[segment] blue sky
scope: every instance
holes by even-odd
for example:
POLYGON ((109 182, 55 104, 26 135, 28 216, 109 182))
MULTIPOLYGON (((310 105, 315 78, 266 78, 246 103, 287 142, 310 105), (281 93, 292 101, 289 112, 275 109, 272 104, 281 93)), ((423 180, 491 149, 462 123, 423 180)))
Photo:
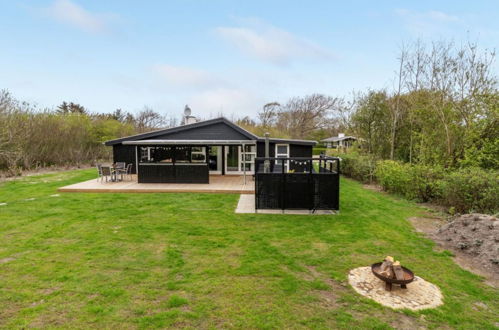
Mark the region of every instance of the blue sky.
POLYGON ((204 118, 223 113, 227 116, 255 116, 264 103, 274 101, 285 102, 288 98, 317 92, 335 96, 344 96, 352 91, 391 87, 400 44, 420 38, 427 41, 445 39, 460 43, 469 39, 476 41, 484 48, 496 48, 499 44, 499 1, 200 1, 129 1, 119 0, 94 1, 74 0, 14 1, 0 0, 0 88, 8 89, 18 98, 45 107, 54 107, 64 101, 78 102, 94 112, 110 112, 117 108, 137 113, 145 104, 164 114, 179 116, 185 104, 190 104, 194 114, 204 118))

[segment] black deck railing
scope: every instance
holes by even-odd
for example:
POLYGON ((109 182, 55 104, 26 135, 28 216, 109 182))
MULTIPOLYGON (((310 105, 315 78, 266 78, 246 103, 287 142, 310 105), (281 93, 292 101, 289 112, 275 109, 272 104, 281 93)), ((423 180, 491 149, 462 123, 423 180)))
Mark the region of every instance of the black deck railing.
POLYGON ((339 210, 339 187, 340 159, 335 157, 311 157, 264 158, 255 158, 255 209, 302 209, 315 210, 322 209, 339 210))

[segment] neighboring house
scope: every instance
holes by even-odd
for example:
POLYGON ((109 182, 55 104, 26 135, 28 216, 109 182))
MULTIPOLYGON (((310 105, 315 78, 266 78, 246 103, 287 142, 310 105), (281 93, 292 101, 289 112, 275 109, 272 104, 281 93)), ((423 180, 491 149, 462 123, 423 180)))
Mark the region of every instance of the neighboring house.
POLYGON ((321 140, 326 146, 328 148, 348 148, 352 146, 353 144, 357 139, 356 137, 351 136, 347 136, 346 137, 344 133, 339 133, 337 137, 332 137, 325 139, 321 140))
MULTIPOLYGON (((168 182, 187 183, 209 183, 209 174, 228 175, 232 174, 255 173, 255 157, 265 157, 265 138, 257 136, 231 122, 224 117, 214 119, 196 122, 180 126, 107 141, 104 145, 113 147, 113 156, 114 162, 123 162, 133 164, 132 172, 138 174, 138 183, 168 182)), ((269 138, 269 157, 312 157, 312 149, 316 142, 308 140, 300 140, 269 138)))

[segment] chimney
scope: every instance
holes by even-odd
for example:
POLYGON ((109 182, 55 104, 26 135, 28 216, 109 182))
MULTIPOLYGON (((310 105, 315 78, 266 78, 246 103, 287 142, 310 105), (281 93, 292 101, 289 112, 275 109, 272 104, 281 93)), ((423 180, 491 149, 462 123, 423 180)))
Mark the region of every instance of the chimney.
POLYGON ((339 133, 338 136, 338 138, 342 138, 346 136, 345 135, 344 133, 339 133))
POLYGON ((191 115, 191 110, 189 106, 187 104, 184 109, 184 114, 182 122, 183 126, 184 125, 190 124, 198 122, 197 118, 196 117, 191 115))

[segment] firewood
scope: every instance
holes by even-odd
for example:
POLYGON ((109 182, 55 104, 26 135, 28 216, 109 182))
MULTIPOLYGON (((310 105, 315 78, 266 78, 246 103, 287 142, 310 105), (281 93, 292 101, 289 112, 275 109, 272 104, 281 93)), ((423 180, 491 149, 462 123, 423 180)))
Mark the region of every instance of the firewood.
POLYGON ((397 280, 404 280, 404 272, 401 266, 399 261, 397 261, 392 264, 393 271, 397 280))
POLYGON ((392 267, 387 268, 385 271, 380 272, 380 276, 381 275, 388 278, 392 278, 393 276, 393 274, 392 267))
POLYGON ((394 260, 393 257, 389 256, 387 256, 383 262, 380 267, 380 274, 385 272, 389 269, 390 269, 392 264, 394 260))

